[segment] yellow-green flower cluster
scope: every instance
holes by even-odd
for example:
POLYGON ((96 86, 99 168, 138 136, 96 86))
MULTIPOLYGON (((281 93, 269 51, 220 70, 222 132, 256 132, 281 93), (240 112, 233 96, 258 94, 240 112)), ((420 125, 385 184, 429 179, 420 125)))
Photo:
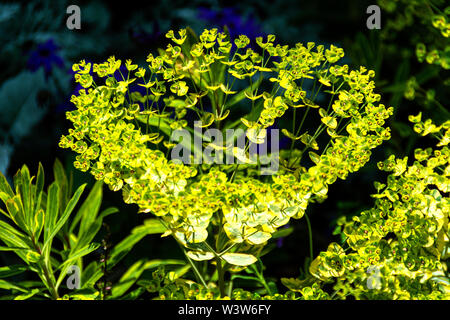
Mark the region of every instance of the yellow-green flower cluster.
POLYGON ((386 25, 382 29, 382 35, 387 38, 391 37, 400 31, 408 27, 418 29, 417 24, 423 24, 427 33, 419 38, 412 35, 411 40, 416 42, 416 51, 417 59, 421 62, 438 65, 445 69, 450 69, 450 47, 446 39, 450 36, 450 7, 446 6, 446 1, 442 0, 435 1, 425 0, 421 1, 399 0, 379 0, 378 2, 383 9, 390 13, 395 14, 395 16, 386 20, 386 25), (432 42, 424 43, 430 39, 436 39, 432 42), (435 35, 435 37, 430 37, 430 34, 435 35))
MULTIPOLYGON (((162 267, 155 270, 152 274, 152 279, 148 281, 141 281, 140 284, 146 290, 151 293, 156 294, 156 299, 161 300, 298 300, 300 299, 295 292, 289 291, 283 294, 278 293, 262 295, 256 292, 251 292, 239 288, 233 289, 230 296, 222 297, 217 287, 212 287, 206 288, 198 283, 175 276, 173 271, 171 272, 166 272, 162 267)), ((314 288, 308 296, 314 296, 312 295, 314 288)), ((317 294, 313 294, 316 296, 320 294, 320 292, 317 294)), ((324 293, 319 296, 327 295, 324 293)))
POLYGON ((348 221, 343 217, 339 222, 339 228, 348 249, 344 251, 337 243, 333 243, 315 259, 310 268, 311 273, 318 278, 325 281, 335 278, 335 289, 340 297, 351 295, 359 299, 448 299, 450 295, 450 284, 446 261, 450 256, 449 222, 450 206, 448 195, 450 188, 450 151, 448 147, 450 120, 438 127, 429 120, 422 122, 421 114, 409 117, 414 124, 415 131, 423 135, 433 134, 440 140, 436 148, 416 149, 414 162, 408 166, 408 158, 399 159, 392 156, 377 165, 381 170, 392 172, 387 179, 387 184, 376 183, 375 206, 348 221))
MULTIPOLYGON (((149 54, 147 58, 148 68, 144 69, 127 59, 123 68, 121 61, 112 57, 100 64, 81 62, 74 65, 75 79, 84 88, 71 98, 77 109, 66 114, 73 125, 68 134, 61 138, 60 146, 78 152, 74 166, 83 171, 89 171, 97 180, 102 180, 114 190, 123 190, 124 202, 137 204, 142 212, 150 212, 162 219, 171 235, 191 250, 195 244, 206 243, 209 231, 215 226, 224 231, 227 237, 214 251, 209 247, 200 246, 191 256, 200 260, 212 259, 222 251, 256 253, 254 248, 263 246, 277 229, 288 222, 290 218, 301 218, 309 202, 326 198, 329 185, 362 167, 370 158, 371 150, 390 137, 389 128, 383 127, 392 110, 379 103, 381 97, 374 92, 373 72, 362 67, 358 70, 350 70, 348 66, 336 64, 344 54, 343 50, 334 46, 326 49, 313 43, 298 44, 293 47, 274 45, 275 37, 257 38, 258 51, 249 47, 250 40, 243 34, 232 42, 229 36, 214 29, 205 31, 198 37, 183 29, 176 34, 170 30, 166 36, 174 42, 156 56, 149 54), (234 104, 246 102, 252 106, 251 113, 234 123, 234 128, 242 124, 250 141, 260 145, 264 140, 266 129, 287 112, 303 113, 303 120, 300 125, 294 120, 293 132, 282 130, 293 142, 293 147, 281 153, 282 169, 269 179, 252 174, 258 164, 210 165, 184 164, 176 160, 169 160, 167 156, 174 144, 169 137, 175 129, 190 127, 186 113, 195 114, 202 123, 202 128, 214 127, 221 129, 234 104), (315 132, 307 132, 301 126, 311 109, 321 120, 315 132), (328 106, 320 107, 316 100, 320 91, 328 97, 328 106), (319 137, 325 131, 329 138, 327 145, 319 145, 319 137), (303 155, 309 155, 314 165, 305 167, 303 155), (307 82, 314 84, 312 90, 308 90, 307 82), (295 147, 297 142, 302 143, 302 150, 295 147), (94 81, 95 77, 101 78, 101 84, 94 81), (273 88, 262 92, 261 87, 273 88), (267 85, 259 86, 265 80, 267 85)), ((237 263, 234 256, 226 261, 237 265, 251 263, 252 259, 237 263)), ((228 145, 215 147, 228 150, 228 145)), ((240 150, 244 155, 248 150, 240 150)))

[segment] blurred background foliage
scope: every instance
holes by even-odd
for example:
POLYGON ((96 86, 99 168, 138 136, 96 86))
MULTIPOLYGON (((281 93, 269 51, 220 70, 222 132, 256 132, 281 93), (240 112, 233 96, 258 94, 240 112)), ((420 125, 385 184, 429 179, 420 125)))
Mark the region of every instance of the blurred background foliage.
MULTIPOLYGON (((205 28, 222 28, 227 25, 232 35, 245 34, 252 38, 262 35, 276 34, 278 43, 292 44, 311 41, 325 45, 333 44, 342 47, 346 53, 345 62, 354 67, 363 65, 376 71, 376 84, 384 104, 395 107, 395 113, 389 124, 392 129, 392 139, 374 151, 372 160, 363 170, 344 181, 339 181, 330 189, 329 197, 324 203, 311 205, 307 210, 313 227, 314 256, 335 239, 333 232, 338 216, 356 214, 372 206, 370 194, 375 192, 373 182, 385 179, 375 164, 393 154, 402 157, 411 154, 417 139, 407 121, 408 115, 422 112, 439 123, 449 117, 447 105, 449 90, 448 58, 450 54, 448 42, 432 24, 436 9, 430 8, 430 3, 439 10, 444 8, 445 1, 397 1, 379 0, 382 20, 381 30, 370 30, 366 28, 367 7, 377 1, 292 0, 267 2, 254 0, 227 1, 201 0, 184 1, 178 0, 140 2, 86 1, 3 1, 0 5, 0 40, 2 44, 0 59, 0 169, 10 181, 15 172, 25 163, 33 172, 41 161, 44 167, 51 167, 56 157, 61 159, 67 171, 72 173, 75 187, 87 182, 89 189, 95 184, 92 177, 72 169, 73 154, 58 147, 59 138, 69 125, 64 112, 73 108, 69 102, 71 94, 80 89, 73 80, 72 64, 82 59, 92 62, 105 61, 111 54, 122 60, 129 58, 145 66, 145 57, 167 43, 165 32, 189 26, 199 33, 205 28), (66 28, 67 8, 72 3, 81 8, 81 30, 70 30, 66 28), (425 55, 421 60, 419 43, 423 43, 428 50, 441 50, 442 64, 425 55)), ((285 238, 273 243, 274 252, 262 258, 267 268, 266 277, 297 277, 308 255, 308 235, 305 219, 290 223, 295 232, 285 238)), ((98 242, 107 237, 109 242, 116 243, 147 218, 144 214, 137 214, 137 207, 124 204, 119 195, 105 189, 102 207, 116 206, 121 213, 105 218, 108 228, 103 228, 99 234, 98 242)), ((182 258, 182 254, 174 240, 152 236, 140 241, 118 267, 118 274, 139 259, 182 258)), ((7 265, 13 259, 8 253, 0 253, 0 265, 7 265)))

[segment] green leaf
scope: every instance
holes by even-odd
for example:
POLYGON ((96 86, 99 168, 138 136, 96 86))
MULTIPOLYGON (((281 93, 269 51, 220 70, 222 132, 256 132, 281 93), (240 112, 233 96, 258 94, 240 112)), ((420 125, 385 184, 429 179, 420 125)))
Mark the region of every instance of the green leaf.
POLYGON ((38 288, 34 289, 31 292, 22 294, 21 295, 17 295, 14 299, 15 300, 26 300, 32 297, 40 292, 40 289, 36 289, 38 288))
POLYGON ((204 261, 213 259, 215 257, 214 253, 210 252, 200 251, 189 251, 186 253, 188 257, 196 261, 204 261))
POLYGON ((245 95, 246 92, 254 92, 256 88, 260 85, 263 79, 262 77, 259 77, 258 80, 251 85, 244 89, 238 93, 232 96, 232 98, 226 103, 224 107, 225 109, 230 107, 238 103, 243 100, 246 96, 245 95))
MULTIPOLYGON (((4 192, 0 192, 0 199, 5 203, 9 200, 9 196, 5 193, 4 192)), ((7 212, 0 208, 0 213, 1 213, 6 217, 9 219, 11 219, 11 218, 8 212, 7 212)))
MULTIPOLYGON (((33 229, 34 219, 33 220, 34 211, 32 210, 31 195, 31 179, 28 167, 25 164, 17 174, 17 179, 19 183, 17 187, 20 193, 21 201, 23 208, 23 215, 25 223, 28 228, 27 229, 31 231, 33 229)), ((16 181, 16 176, 15 179, 16 181)))
POLYGON ((114 246, 110 253, 110 256, 108 260, 108 267, 111 268, 116 264, 131 250, 134 245, 147 235, 152 234, 156 234, 165 232, 166 228, 160 223, 158 219, 149 219, 144 222, 144 225, 136 227, 132 231, 132 233, 118 244, 114 246))
POLYGON ((98 244, 92 243, 87 245, 73 253, 70 254, 68 259, 61 264, 56 270, 61 269, 61 271, 57 281, 56 285, 57 289, 66 276, 68 268, 69 268, 74 261, 85 256, 94 251, 101 245, 98 244))
POLYGON ((239 279, 255 281, 259 282, 259 278, 258 278, 254 276, 247 276, 239 274, 233 274, 231 277, 231 279, 239 279))
POLYGON ((121 278, 117 284, 112 288, 111 293, 111 298, 115 299, 119 297, 125 293, 138 279, 144 270, 143 266, 145 265, 144 261, 140 260, 133 264, 126 272, 121 278))
POLYGON ((101 181, 97 181, 94 185, 86 199, 83 203, 75 216, 73 221, 68 232, 72 233, 78 222, 80 222, 80 226, 78 234, 78 238, 81 238, 88 230, 90 226, 95 220, 98 214, 100 207, 102 199, 102 190, 103 184, 101 181))
POLYGON ((258 245, 264 243, 270 239, 271 238, 271 234, 266 232, 260 231, 258 231, 254 233, 247 237, 247 241, 255 245, 258 245))
POLYGON ((0 220, 0 239, 9 247, 14 247, 22 249, 27 249, 31 248, 31 244, 26 236, 8 224, 3 221, 0 220))
POLYGON ((63 166, 61 162, 57 159, 56 158, 54 165, 54 173, 55 181, 58 185, 59 187, 59 197, 60 209, 65 208, 68 201, 71 190, 69 190, 69 185, 67 177, 63 166))
POLYGON ((0 278, 5 278, 17 275, 22 273, 28 270, 28 267, 24 265, 8 265, 10 266, 0 267, 0 278))
POLYGON ((153 260, 146 262, 142 260, 136 262, 128 269, 115 286, 113 286, 111 293, 111 298, 115 299, 125 294, 128 289, 136 282, 144 271, 148 269, 156 268, 160 266, 167 265, 176 265, 185 264, 185 262, 181 260, 161 260, 153 260))
POLYGON ((29 250, 26 254, 26 256, 27 262, 36 263, 40 261, 42 256, 37 252, 33 250, 29 250))
POLYGON ((8 200, 7 199, 6 206, 8 211, 11 218, 17 226, 21 229, 26 232, 28 231, 27 225, 25 223, 20 195, 17 195, 12 198, 8 200))
POLYGON ((313 162, 317 165, 320 161, 320 156, 317 154, 311 151, 310 150, 309 155, 310 157, 313 162))
POLYGON ((285 228, 277 230, 276 232, 272 234, 272 238, 275 239, 279 238, 286 237, 292 233, 294 229, 292 228, 294 227, 287 227, 289 228, 285 228))
POLYGON ((58 217, 59 208, 60 204, 59 191, 59 187, 56 181, 49 186, 48 190, 47 203, 46 207, 46 211, 44 223, 44 241, 48 240, 58 217))
POLYGON ((132 233, 137 233, 144 232, 147 234, 156 234, 163 233, 167 230, 165 226, 160 222, 160 220, 152 218, 153 219, 149 219, 145 220, 143 225, 135 227, 132 231, 132 233))
POLYGON ((15 284, 11 282, 10 282, 0 279, 0 289, 9 290, 15 290, 23 292, 27 292, 30 291, 26 289, 21 286, 15 284))
POLYGON ((144 293, 146 292, 146 288, 142 287, 140 287, 135 290, 132 291, 126 295, 122 297, 120 297, 120 300, 135 300, 144 293))
POLYGON ((307 286, 311 286, 316 280, 312 277, 310 276, 305 279, 302 280, 294 278, 281 278, 281 280, 282 284, 292 291, 297 292, 301 292, 301 288, 302 289, 307 286))
POLYGON ((39 239, 41 233, 44 225, 45 219, 45 214, 44 210, 40 209, 39 209, 35 215, 34 218, 34 228, 33 232, 35 240, 39 239))
POLYGON ((236 253, 226 253, 221 256, 224 260, 230 264, 240 266, 247 266, 252 264, 256 262, 257 258, 254 256, 250 254, 236 253))
POLYGON ((115 213, 119 212, 119 210, 118 209, 114 207, 109 207, 111 208, 108 208, 104 210, 99 214, 98 218, 102 220, 107 216, 108 216, 115 213))
POLYGON ((37 176, 35 194, 35 201, 34 212, 36 212, 40 209, 41 205, 42 196, 44 185, 44 180, 45 182, 44 175, 44 171, 43 167, 41 163, 39 163, 37 176))
POLYGON ((14 193, 12 189, 4 175, 0 172, 0 191, 5 193, 10 197, 12 198, 14 195, 14 193))
POLYGON ((64 270, 62 269, 67 266, 74 261, 84 256, 85 256, 99 248, 100 245, 96 243, 92 243, 87 245, 73 253, 70 254, 68 259, 63 262, 56 270, 60 269, 64 270))
POLYGON ((47 239, 46 239, 44 243, 43 250, 45 252, 47 248, 51 246, 51 242, 52 240, 63 226, 66 222, 77 203, 83 191, 87 184, 83 184, 78 188, 73 196, 69 201, 62 215, 57 223, 51 230, 51 232, 47 239))
POLYGON ((101 270, 97 261, 93 261, 85 268, 84 268, 82 273, 81 274, 81 283, 82 289, 93 287, 97 281, 101 278, 102 274, 101 270))

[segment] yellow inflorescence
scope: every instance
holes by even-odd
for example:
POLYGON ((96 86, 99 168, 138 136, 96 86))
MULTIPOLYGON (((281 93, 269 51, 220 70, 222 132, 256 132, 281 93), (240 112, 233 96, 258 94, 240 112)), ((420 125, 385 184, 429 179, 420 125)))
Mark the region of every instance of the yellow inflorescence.
POLYGON ((390 138, 390 129, 384 127, 385 121, 393 112, 380 103, 380 96, 374 92, 373 72, 362 67, 358 70, 350 70, 348 66, 335 64, 344 56, 343 50, 334 46, 326 49, 313 43, 291 47, 274 44, 275 36, 255 39, 260 51, 249 48, 250 40, 244 34, 231 42, 227 34, 207 29, 197 38, 182 29, 177 34, 170 30, 166 36, 174 42, 156 56, 148 55, 148 69, 140 68, 127 59, 125 75, 121 70, 121 61, 111 57, 104 63, 92 65, 83 61, 74 65, 75 79, 85 88, 71 98, 77 109, 67 113, 67 118, 74 124, 68 135, 61 137, 60 146, 78 152, 74 167, 84 171, 90 171, 96 179, 102 180, 114 190, 122 190, 125 202, 137 204, 142 212, 150 212, 162 219, 176 238, 185 245, 205 242, 211 222, 225 231, 230 244, 242 244, 242 249, 265 244, 278 227, 287 224, 290 218, 301 218, 309 202, 326 198, 329 185, 360 169, 370 158, 371 150, 390 138), (302 142, 303 150, 292 149, 281 154, 282 169, 270 179, 255 177, 251 173, 255 166, 187 165, 167 159, 163 151, 174 146, 169 143, 170 132, 189 125, 185 117, 187 111, 195 112, 207 127, 219 126, 230 114, 230 103, 240 95, 234 86, 235 82, 248 83, 249 87, 242 91, 242 100, 252 106, 253 118, 241 118, 249 140, 261 144, 261 133, 290 109, 299 112, 316 112, 321 118, 316 132, 284 132, 291 140, 302 142), (273 88, 270 92, 260 90, 256 78, 265 79, 273 88), (316 98, 319 91, 329 99, 328 106, 320 107, 316 98), (300 163, 303 155, 309 155, 315 163, 307 168, 300 163), (319 144, 319 136, 325 132, 331 140, 326 146, 319 144), (316 82, 317 93, 306 86, 307 81, 316 82), (203 108, 208 100, 214 110, 207 111, 203 108), (94 74, 102 79, 103 84, 94 83, 94 74))

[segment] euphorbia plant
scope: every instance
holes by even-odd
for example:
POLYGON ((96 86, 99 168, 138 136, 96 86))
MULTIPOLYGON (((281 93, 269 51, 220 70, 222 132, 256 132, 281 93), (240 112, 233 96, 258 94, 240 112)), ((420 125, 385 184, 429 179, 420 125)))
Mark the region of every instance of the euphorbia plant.
MULTIPOLYGON (((393 110, 379 103, 381 97, 374 92, 373 72, 361 66, 357 71, 338 63, 345 53, 334 45, 327 49, 313 43, 297 44, 293 47, 274 44, 275 36, 255 38, 257 47, 249 48, 250 40, 244 34, 233 40, 215 29, 204 31, 198 38, 190 29, 177 32, 169 31, 166 36, 174 42, 156 56, 148 54, 148 68, 141 68, 127 60, 123 69, 120 61, 112 57, 103 63, 93 65, 84 61, 74 65, 75 78, 84 88, 71 99, 77 109, 66 114, 74 127, 60 140, 60 146, 78 152, 74 166, 83 171, 90 171, 96 179, 102 180, 114 190, 122 190, 125 203, 136 203, 142 212, 152 212, 167 228, 165 235, 171 235, 180 243, 199 280, 206 286, 205 277, 193 261, 214 260, 221 296, 225 295, 224 271, 238 271, 255 262, 276 230, 289 222, 290 218, 301 219, 309 202, 325 200, 329 185, 362 167, 370 158, 371 150, 390 137, 389 128, 382 127, 393 110), (222 142, 208 140, 206 132, 202 139, 208 141, 207 147, 237 157, 241 163, 232 164, 183 162, 167 157, 176 145, 171 137, 176 130, 184 129, 197 134, 213 127, 221 132, 240 128, 248 139, 244 147, 233 147, 240 133, 229 136, 222 142), (254 145, 260 145, 266 140, 267 130, 278 119, 286 115, 292 119, 292 125, 281 130, 293 143, 279 154, 280 169, 272 175, 259 175, 260 161, 249 160, 249 149, 254 145), (100 78, 101 84, 94 81, 94 74, 100 78), (304 127, 312 121, 318 125, 304 127), (246 115, 242 111, 245 107, 250 110, 246 115), (200 121, 193 126, 193 119, 200 121)), ((198 157, 198 146, 181 141, 187 147, 193 147, 198 157)))
POLYGON ((342 244, 331 243, 326 251, 320 253, 310 266, 310 272, 316 279, 316 284, 310 288, 306 286, 307 281, 287 279, 283 281, 292 291, 311 292, 311 298, 323 295, 319 283, 333 283, 334 297, 341 299, 349 296, 358 299, 450 299, 450 284, 448 266, 450 255, 449 225, 450 205, 448 195, 450 188, 450 154, 448 146, 450 139, 450 120, 437 127, 431 120, 421 121, 422 113, 409 118, 414 124, 414 130, 421 135, 432 135, 439 140, 435 147, 426 149, 418 148, 414 150, 414 161, 408 161, 408 157, 401 159, 391 155, 386 161, 377 163, 380 170, 391 172, 385 183, 375 182, 376 194, 371 196, 376 199, 374 206, 347 220, 345 216, 339 219, 337 231, 342 237, 342 244))

